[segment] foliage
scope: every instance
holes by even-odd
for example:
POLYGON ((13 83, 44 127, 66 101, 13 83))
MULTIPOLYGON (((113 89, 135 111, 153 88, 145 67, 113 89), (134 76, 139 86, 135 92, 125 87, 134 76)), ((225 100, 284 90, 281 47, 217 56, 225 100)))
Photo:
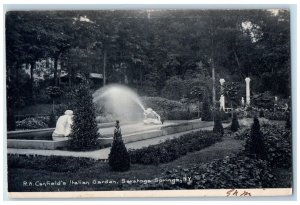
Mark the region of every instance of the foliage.
POLYGON ((39 170, 45 170, 55 172, 75 172, 81 169, 92 167, 95 163, 96 160, 88 158, 73 157, 57 156, 44 156, 38 155, 40 156, 28 155, 8 155, 8 168, 12 168, 32 169, 33 168, 39 170))
POLYGON ((74 114, 73 118, 72 131, 70 135, 70 149, 81 150, 85 150, 92 149, 98 145, 98 138, 100 137, 97 126, 94 105, 92 99, 92 95, 89 90, 86 84, 81 84, 74 92, 74 111, 73 109, 74 114))
POLYGON ((261 129, 264 136, 263 138, 264 140, 265 152, 267 161, 269 162, 271 166, 289 168, 293 167, 292 166, 292 138, 291 131, 288 129, 284 129, 284 125, 276 124, 278 123, 275 123, 271 124, 264 124, 261 129))
POLYGON ((199 131, 190 133, 180 136, 179 138, 171 139, 156 145, 151 145, 147 147, 139 149, 133 150, 129 150, 130 157, 132 163, 145 164, 154 164, 165 163, 173 161, 181 156, 185 155, 189 152, 193 152, 198 151, 215 143, 221 139, 221 135, 217 133, 213 133, 210 131, 199 131))
POLYGON ((231 131, 235 132, 238 131, 238 130, 240 127, 237 117, 237 114, 235 113, 233 113, 233 116, 231 126, 231 131))
POLYGON ((276 111, 266 111, 265 114, 265 118, 272 120, 276 120, 283 121, 287 120, 289 117, 289 113, 287 112, 282 111, 278 110, 274 110, 276 111))
POLYGON ((63 92, 59 87, 55 86, 50 86, 48 87, 47 87, 46 91, 51 98, 57 98, 62 95, 63 92))
POLYGON ((126 171, 130 169, 130 156, 126 148, 122 139, 118 139, 114 138, 114 140, 111 149, 108 159, 109 165, 112 171, 126 171))
POLYGON ((161 96, 172 99, 179 100, 184 97, 193 98, 189 92, 194 86, 204 87, 210 100, 211 80, 211 69, 216 67, 216 79, 224 75, 228 81, 244 83, 245 76, 251 76, 252 82, 251 87, 252 93, 262 93, 268 90, 273 94, 287 98, 290 94, 290 19, 288 10, 281 10, 275 15, 268 10, 198 10, 188 11, 189 19, 185 10, 150 11, 146 10, 116 10, 114 11, 11 11, 6 14, 6 38, 7 68, 8 120, 13 122, 15 110, 44 98, 46 101, 45 95, 40 92, 44 87, 38 87, 35 94, 31 91, 38 79, 30 76, 38 75, 43 79, 40 84, 44 84, 58 86, 58 64, 62 65, 60 70, 67 72, 70 78, 68 85, 73 86, 78 83, 76 79, 77 74, 82 73, 99 72, 99 64, 106 72, 102 75, 109 83, 124 83, 150 96, 161 96))
POLYGON ((291 127, 291 116, 289 116, 288 118, 287 116, 285 127, 286 129, 290 129, 291 127))
POLYGON ((276 178, 272 173, 266 161, 259 159, 252 159, 244 155, 233 155, 201 165, 195 165, 191 167, 178 167, 164 172, 158 180, 168 179, 170 180, 163 183, 158 183, 146 184, 142 188, 148 190, 153 189, 162 189, 166 190, 181 189, 212 189, 245 188, 269 188, 276 187, 276 178), (189 176, 191 180, 187 180, 189 176), (186 178, 186 181, 182 180, 186 178))
POLYGON ((241 96, 239 92, 241 90, 239 82, 225 82, 223 86, 224 88, 223 93, 226 98, 227 99, 228 99, 230 103, 232 108, 237 106, 238 104, 239 106, 239 100, 241 96))
POLYGON ((46 123, 42 120, 37 118, 26 118, 26 119, 19 121, 16 122, 16 129, 37 129, 46 128, 48 127, 46 123))
POLYGON ((255 117, 253 123, 251 127, 250 137, 247 141, 245 147, 246 152, 255 157, 265 159, 266 153, 263 134, 260 129, 260 124, 258 118, 255 117))
POLYGON ((239 140, 248 140, 250 137, 250 128, 246 127, 243 127, 241 128, 237 131, 233 133, 233 135, 234 139, 239 140))
POLYGON ((213 132, 218 133, 220 133, 222 136, 224 133, 224 131, 221 119, 221 113, 218 111, 216 111, 215 114, 214 123, 213 132))
POLYGON ((266 92, 256 94, 252 96, 251 102, 254 106, 262 108, 269 109, 274 107, 274 97, 270 91, 264 91, 266 92))
POLYGON ((146 107, 150 107, 154 110, 157 111, 161 110, 165 110, 167 112, 174 110, 180 110, 184 108, 183 104, 177 101, 171 100, 165 98, 159 97, 142 97, 143 104, 147 105, 146 106, 146 107))
POLYGON ((52 128, 56 126, 56 117, 54 113, 52 112, 49 118, 48 125, 48 127, 52 128))
POLYGON ((163 113, 164 115, 165 119, 170 120, 188 120, 197 119, 198 117, 198 113, 196 112, 190 112, 186 110, 173 110, 167 113, 165 112, 163 113))
POLYGON ((205 100, 203 103, 202 111, 202 115, 201 117, 202 121, 211 121, 213 118, 211 109, 208 102, 205 100))

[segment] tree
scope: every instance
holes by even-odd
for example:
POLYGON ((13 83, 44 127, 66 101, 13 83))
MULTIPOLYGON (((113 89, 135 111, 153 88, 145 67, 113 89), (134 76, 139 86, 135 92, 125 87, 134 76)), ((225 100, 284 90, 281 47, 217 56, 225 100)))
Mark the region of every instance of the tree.
POLYGON ((200 103, 203 99, 204 94, 204 90, 203 87, 196 86, 194 87, 193 87, 191 91, 191 96, 192 94, 193 98, 197 100, 198 104, 198 118, 200 118, 200 103))
POLYGON ((255 156, 257 158, 265 158, 265 150, 263 136, 262 132, 260 130, 260 125, 259 121, 257 117, 255 117, 253 123, 251 127, 250 137, 247 142, 246 145, 246 149, 250 154, 255 156))
POLYGON ((95 108, 93 103, 93 99, 88 86, 87 83, 81 83, 75 90, 73 94, 73 98, 74 103, 73 107, 74 115, 73 120, 72 131, 70 135, 70 148, 77 150, 86 150, 95 148, 98 144, 98 139, 100 136, 98 130, 96 121, 95 108))
POLYGON ((202 115, 201 117, 202 121, 210 121, 214 118, 212 118, 212 114, 209 104, 207 100, 204 100, 203 104, 202 105, 202 115))
POLYGON ((231 126, 231 131, 236 132, 239 128, 240 127, 239 124, 237 117, 237 114, 235 113, 233 113, 233 116, 231 126))
POLYGON ((52 113, 55 113, 55 100, 60 97, 63 93, 63 91, 59 88, 61 87, 53 86, 48 86, 46 90, 48 95, 51 97, 52 101, 52 113))
POLYGON ((218 133, 220 133, 222 135, 224 134, 224 130, 222 125, 221 116, 221 115, 219 111, 215 111, 214 123, 213 132, 218 133))
POLYGON ((114 171, 125 171, 129 170, 130 166, 130 157, 128 152, 123 142, 121 132, 117 132, 115 131, 114 133, 114 137, 113 142, 109 156, 109 164, 110 168, 114 171))

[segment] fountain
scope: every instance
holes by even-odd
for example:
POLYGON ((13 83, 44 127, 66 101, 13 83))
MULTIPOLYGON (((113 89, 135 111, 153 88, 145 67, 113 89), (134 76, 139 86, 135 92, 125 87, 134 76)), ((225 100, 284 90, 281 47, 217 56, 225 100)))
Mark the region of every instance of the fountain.
POLYGON ((145 109, 138 95, 128 87, 121 85, 114 84, 114 85, 105 86, 94 92, 93 97, 93 101, 96 106, 103 107, 106 113, 111 113, 114 117, 114 118, 118 119, 122 121, 141 121, 144 115, 143 123, 147 125, 150 124, 161 124, 161 120, 159 115, 151 108, 145 109))
MULTIPOLYGON (((93 101, 96 106, 104 109, 105 113, 111 113, 115 120, 119 120, 122 124, 123 139, 124 143, 127 143, 159 137, 201 128, 210 125, 210 127, 212 122, 202 123, 200 119, 194 120, 167 121, 162 124, 161 118, 153 109, 144 107, 138 95, 128 87, 119 85, 108 85, 94 92, 93 97, 93 101)), ((51 128, 49 129, 43 129, 23 131, 14 131, 8 132, 7 139, 8 137, 7 144, 8 148, 23 149, 38 149, 42 150, 49 149, 59 149, 68 145, 68 140, 49 140, 55 128, 51 128)), ((99 132, 101 136, 98 141, 103 145, 109 145, 112 143, 114 130, 114 123, 98 123, 99 132)), ((63 136, 67 135, 64 131, 63 136)))

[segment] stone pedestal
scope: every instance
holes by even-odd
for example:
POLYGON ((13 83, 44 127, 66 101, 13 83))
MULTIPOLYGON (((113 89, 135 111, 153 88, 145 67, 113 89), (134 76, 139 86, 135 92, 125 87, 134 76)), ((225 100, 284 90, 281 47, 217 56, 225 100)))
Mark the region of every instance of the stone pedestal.
POLYGON ((250 106, 250 80, 251 80, 248 76, 246 79, 245 77, 246 87, 246 105, 249 106, 250 106))

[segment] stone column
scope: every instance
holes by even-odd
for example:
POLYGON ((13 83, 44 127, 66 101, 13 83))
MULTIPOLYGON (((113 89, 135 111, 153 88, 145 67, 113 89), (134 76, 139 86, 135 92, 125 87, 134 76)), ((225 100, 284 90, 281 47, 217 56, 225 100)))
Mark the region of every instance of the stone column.
POLYGON ((226 110, 225 109, 225 98, 223 94, 224 90, 223 83, 224 85, 225 81, 224 79, 220 79, 219 81, 221 85, 221 89, 220 104, 220 109, 226 110))
POLYGON ((246 79, 245 77, 246 87, 246 106, 249 106, 250 104, 250 80, 251 80, 248 76, 246 79))

